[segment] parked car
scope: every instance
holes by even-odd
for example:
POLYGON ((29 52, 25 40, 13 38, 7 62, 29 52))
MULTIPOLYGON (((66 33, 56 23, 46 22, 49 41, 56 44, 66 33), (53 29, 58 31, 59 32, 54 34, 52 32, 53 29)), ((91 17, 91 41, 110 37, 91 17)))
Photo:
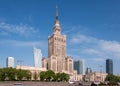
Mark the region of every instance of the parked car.
POLYGON ((69 81, 69 84, 74 84, 74 82, 73 81, 69 81))
POLYGON ((23 84, 21 83, 15 83, 14 86, 23 86, 23 84))

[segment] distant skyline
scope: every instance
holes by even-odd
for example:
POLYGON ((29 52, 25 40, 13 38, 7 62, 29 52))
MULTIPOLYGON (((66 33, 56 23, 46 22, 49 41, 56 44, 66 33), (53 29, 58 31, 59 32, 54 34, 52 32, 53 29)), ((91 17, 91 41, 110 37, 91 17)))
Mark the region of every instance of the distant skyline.
POLYGON ((101 69, 104 73, 105 71, 106 65, 105 63, 106 59, 112 59, 113 61, 113 70, 114 74, 120 74, 120 68, 117 66, 120 65, 120 10, 120 1, 118 0, 50 0, 0 0, 0 67, 6 67, 6 58, 10 56, 14 57, 15 63, 15 65, 18 65, 17 60, 22 60, 22 61, 21 65, 34 66, 34 47, 41 49, 41 50, 43 57, 47 57, 48 55, 48 36, 52 35, 55 18, 56 4, 58 7, 59 15, 59 19, 61 27, 62 34, 66 34, 67 36, 67 56, 71 56, 76 60, 83 59, 85 62, 85 68, 87 67, 91 67, 93 71, 98 71, 99 73, 101 69))

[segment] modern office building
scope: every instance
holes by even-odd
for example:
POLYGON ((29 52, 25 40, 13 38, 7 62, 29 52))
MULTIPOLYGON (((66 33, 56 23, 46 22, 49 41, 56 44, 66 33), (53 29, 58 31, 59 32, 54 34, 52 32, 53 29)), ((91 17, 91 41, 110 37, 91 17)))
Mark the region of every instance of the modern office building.
POLYGON ((111 59, 107 59, 106 62, 106 73, 111 74, 113 74, 113 60, 111 59))
POLYGON ((7 66, 7 67, 11 67, 14 68, 14 58, 12 57, 8 57, 6 62, 7 66))
POLYGON ((92 73, 92 69, 88 67, 87 66, 86 73, 87 74, 92 73))
POLYGON ((37 67, 42 67, 42 54, 40 49, 34 48, 34 66, 37 67))
POLYGON ((82 60, 77 60, 79 61, 74 61, 74 69, 78 71, 76 72, 79 74, 84 74, 84 61, 82 60))

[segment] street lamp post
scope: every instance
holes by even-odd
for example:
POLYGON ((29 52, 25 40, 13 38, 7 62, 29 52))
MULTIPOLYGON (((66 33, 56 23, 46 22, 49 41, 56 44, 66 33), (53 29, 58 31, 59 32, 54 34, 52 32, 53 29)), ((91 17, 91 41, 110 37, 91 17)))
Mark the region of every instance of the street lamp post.
POLYGON ((21 80, 21 63, 24 61, 21 60, 16 61, 19 63, 20 67, 20 82, 21 80))
POLYGON ((102 65, 100 65, 100 78, 102 82, 102 65))
POLYGON ((17 60, 18 64, 19 62, 20 68, 20 83, 15 83, 14 86, 23 86, 23 84, 21 82, 21 63, 24 61, 20 60, 17 60))

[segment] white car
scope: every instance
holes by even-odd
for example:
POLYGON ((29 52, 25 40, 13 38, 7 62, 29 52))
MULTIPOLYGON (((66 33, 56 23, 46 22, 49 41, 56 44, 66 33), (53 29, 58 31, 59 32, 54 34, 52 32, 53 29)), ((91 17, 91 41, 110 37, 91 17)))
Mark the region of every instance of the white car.
POLYGON ((21 83, 15 83, 14 86, 23 86, 23 84, 21 83))
POLYGON ((119 86, 120 84, 120 82, 116 82, 118 83, 119 86))
POLYGON ((69 84, 74 84, 74 82, 73 81, 69 81, 69 84))

